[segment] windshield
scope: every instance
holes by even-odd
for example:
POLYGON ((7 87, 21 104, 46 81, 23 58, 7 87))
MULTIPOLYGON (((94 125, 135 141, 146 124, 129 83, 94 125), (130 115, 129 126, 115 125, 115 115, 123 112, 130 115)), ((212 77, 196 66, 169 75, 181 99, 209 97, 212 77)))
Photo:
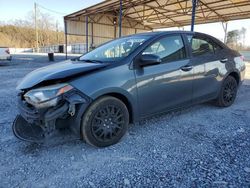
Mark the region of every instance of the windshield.
POLYGON ((100 61, 104 61, 102 62, 109 61, 116 61, 128 56, 130 54, 139 46, 143 44, 149 37, 150 36, 129 36, 131 37, 126 37, 114 40, 103 45, 99 47, 80 57, 80 60, 85 61, 83 60, 100 61))

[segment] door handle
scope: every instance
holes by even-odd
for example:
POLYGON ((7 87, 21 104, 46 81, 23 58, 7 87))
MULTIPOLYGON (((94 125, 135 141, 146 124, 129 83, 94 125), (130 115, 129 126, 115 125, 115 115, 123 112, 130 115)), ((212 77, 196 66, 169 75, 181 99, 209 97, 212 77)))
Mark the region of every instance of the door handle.
POLYGON ((182 69, 180 70, 184 71, 188 71, 192 70, 193 66, 189 65, 186 65, 180 68, 182 69))
POLYGON ((225 63, 229 60, 226 58, 224 58, 220 60, 220 62, 225 63))

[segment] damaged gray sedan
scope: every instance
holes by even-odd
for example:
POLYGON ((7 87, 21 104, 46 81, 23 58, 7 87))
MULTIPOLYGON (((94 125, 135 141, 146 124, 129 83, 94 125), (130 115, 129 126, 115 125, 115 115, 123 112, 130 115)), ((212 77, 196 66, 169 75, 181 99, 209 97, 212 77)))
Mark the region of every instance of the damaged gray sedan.
POLYGON ((139 34, 123 37, 109 42, 78 58, 62 62, 38 69, 28 74, 20 83, 17 88, 19 92, 18 97, 18 105, 20 113, 16 118, 13 124, 13 133, 22 140, 40 143, 55 139, 62 129, 78 138, 84 139, 88 144, 98 147, 105 147, 116 143, 123 137, 127 130, 128 124, 156 114, 208 101, 214 101, 219 107, 227 107, 233 104, 239 87, 244 79, 245 67, 243 57, 237 52, 232 50, 216 39, 206 34, 180 31, 173 31, 169 32, 156 32, 139 34))

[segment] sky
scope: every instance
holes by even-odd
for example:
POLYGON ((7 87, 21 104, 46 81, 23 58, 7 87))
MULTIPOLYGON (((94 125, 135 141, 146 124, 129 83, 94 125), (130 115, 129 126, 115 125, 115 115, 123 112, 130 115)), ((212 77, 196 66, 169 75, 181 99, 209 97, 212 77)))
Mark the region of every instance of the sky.
POLYGON ((26 19, 28 15, 28 13, 34 10, 34 4, 35 2, 38 4, 38 8, 41 12, 50 14, 55 18, 55 22, 57 19, 62 26, 63 26, 63 16, 95 4, 100 2, 103 0, 0 0, 0 22, 8 22, 9 20, 22 19, 26 19), (41 7, 43 7, 59 13, 55 13, 47 10, 41 7))
MULTIPOLYGON (((95 4, 100 2, 103 0, 44 0, 0 0, 0 22, 8 23, 9 21, 17 19, 26 19, 29 12, 33 11, 34 7, 34 3, 36 2, 40 11, 51 14, 55 19, 55 23, 58 19, 59 24, 63 27, 63 16, 79 10, 95 4), (47 10, 42 7, 58 12, 59 13, 55 13, 47 10)), ((212 35, 218 39, 223 40, 224 36, 224 32, 221 23, 214 23, 210 24, 195 25, 195 31, 206 33, 212 35)), ((228 22, 228 31, 239 29, 239 30, 243 27, 247 28, 246 39, 245 44, 250 46, 250 18, 245 20, 241 20, 233 21, 228 22)), ((186 30, 190 30, 191 27, 187 26, 183 28, 186 30)), ((170 28, 169 30, 176 30, 179 28, 170 28)))
MULTIPOLYGON (((195 25, 194 29, 195 31, 205 33, 213 36, 217 38, 222 41, 223 41, 224 37, 224 32, 223 27, 221 22, 216 22, 218 23, 203 24, 195 25)), ((247 28, 245 45, 250 46, 250 19, 245 19, 243 20, 229 21, 227 31, 238 30, 236 29, 241 30, 243 26, 246 30, 247 28)), ((180 28, 169 28, 167 29, 162 29, 165 30, 177 30, 180 28)), ((190 26, 185 26, 184 29, 185 30, 189 31, 190 30, 190 26)))

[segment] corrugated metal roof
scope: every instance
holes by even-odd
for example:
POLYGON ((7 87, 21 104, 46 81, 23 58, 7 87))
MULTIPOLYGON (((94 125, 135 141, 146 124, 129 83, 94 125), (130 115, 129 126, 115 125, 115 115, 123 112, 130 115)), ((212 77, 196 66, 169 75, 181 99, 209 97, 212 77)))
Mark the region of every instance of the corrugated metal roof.
MULTIPOLYGON (((129 20, 130 19, 142 24, 150 28, 156 28, 179 27, 187 25, 190 25, 191 20, 192 6, 192 0, 123 0, 123 17, 129 20)), ((196 11, 196 24, 216 22, 222 21, 223 22, 233 20, 250 18, 250 0, 198 0, 196 11)), ((67 20, 80 20, 80 17, 88 15, 93 16, 103 14, 113 15, 115 17, 119 15, 119 0, 107 0, 92 6, 84 9, 73 13, 63 17, 67 20)))

